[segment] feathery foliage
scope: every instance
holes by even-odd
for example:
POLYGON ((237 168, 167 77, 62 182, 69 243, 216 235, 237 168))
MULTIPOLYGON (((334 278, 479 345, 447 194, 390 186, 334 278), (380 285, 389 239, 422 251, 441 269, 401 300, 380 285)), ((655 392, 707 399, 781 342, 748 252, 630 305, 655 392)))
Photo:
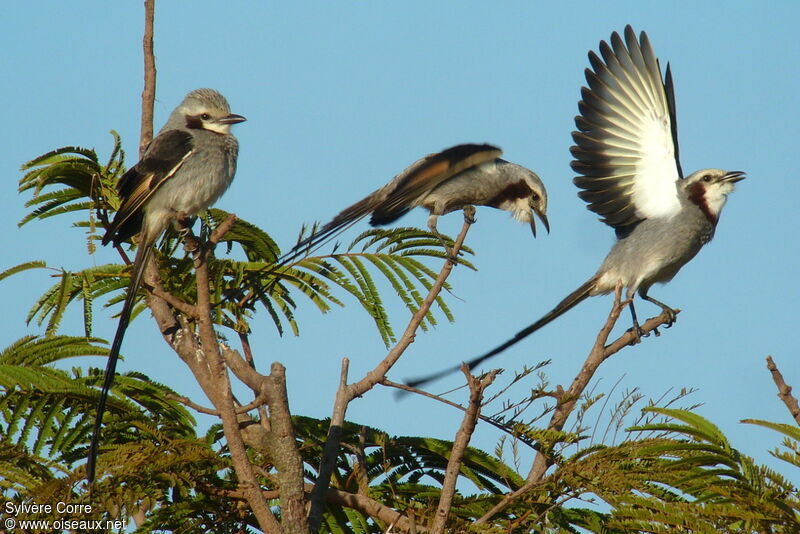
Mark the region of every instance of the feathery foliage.
MULTIPOLYGON (((221 427, 214 425, 203 434, 175 391, 136 372, 117 376, 108 404, 94 501, 85 487, 85 458, 102 375, 97 368, 64 370, 66 358, 108 355, 103 341, 91 337, 96 301, 109 308, 123 301, 128 284, 128 266, 116 264, 52 270, 45 261, 31 261, 3 270, 0 282, 26 271, 43 269, 56 279, 28 311, 27 322, 44 327, 45 336, 25 336, 0 352, 0 492, 11 501, 93 503, 96 517, 139 518, 138 532, 238 532, 258 525, 239 487, 221 427), (58 335, 64 315, 80 302, 84 325, 84 337, 58 335)), ((507 434, 492 454, 468 447, 465 452, 448 528, 465 531, 504 497, 527 484, 519 469, 521 444, 546 454, 550 467, 543 479, 491 520, 486 532, 758 532, 787 533, 800 531, 800 497, 788 479, 739 452, 716 426, 691 411, 668 408, 687 392, 648 408, 623 432, 643 395, 635 389, 624 392, 603 430, 587 419, 594 408, 604 411, 609 400, 603 393, 584 393, 571 428, 553 431, 537 426, 553 408, 546 399, 557 398, 541 370, 546 362, 517 374, 514 383, 536 371, 540 383, 522 400, 507 403, 489 420, 507 434), (523 420, 530 407, 544 405, 541 413, 523 420), (511 444, 511 462, 504 460, 506 445, 511 444)), ((261 305, 279 333, 300 331, 294 311, 305 300, 324 313, 353 298, 373 320, 384 344, 396 341, 383 295, 389 290, 409 312, 417 311, 437 275, 424 260, 446 260, 435 235, 413 228, 365 231, 343 250, 279 264, 280 248, 264 230, 239 218, 231 226, 209 266, 212 318, 219 327, 246 334, 261 305)), ((382 507, 412 515, 420 527, 430 524, 439 500, 452 442, 427 437, 392 436, 381 430, 346 422, 330 486, 342 495, 367 499, 369 506, 328 502, 322 524, 323 533, 382 533, 393 527, 376 511, 382 507)), ((86 228, 89 254, 119 201, 115 187, 125 167, 119 138, 113 131, 114 147, 105 166, 93 150, 66 146, 25 163, 18 190, 33 194, 21 224, 69 213, 75 227, 86 228)), ((163 289, 186 304, 197 301, 192 259, 182 253, 178 234, 169 230, 155 253, 163 289)), ((257 469, 258 481, 274 509, 279 507, 275 460, 256 419, 241 413, 240 426, 249 457, 257 469)), ((330 422, 296 415, 293 420, 308 489, 314 485, 330 422)), ((790 425, 747 420, 784 434, 784 450, 772 453, 794 467, 800 466, 800 430, 790 425)), ((213 208, 202 216, 200 234, 206 237, 230 215, 213 208)), ((446 320, 454 320, 445 302, 439 297, 437 307, 446 320)), ((436 316, 428 312, 422 328, 436 325, 436 316)), ((48 519, 23 513, 17 519, 48 519)), ((459 265, 474 268, 462 258, 459 265)))
MULTIPOLYGON (((788 481, 736 450, 716 426, 688 411, 650 407, 644 410, 643 424, 629 428, 629 438, 616 445, 593 444, 578 446, 587 438, 566 432, 527 432, 541 446, 558 452, 557 443, 572 443, 573 453, 554 456, 555 465, 544 481, 490 522, 494 528, 540 532, 674 532, 796 532, 800 510, 797 490, 788 481), (587 499, 605 503, 609 512, 574 505, 587 499)), ((196 433, 196 423, 168 388, 134 372, 120 376, 109 404, 109 417, 100 458, 102 476, 96 489, 98 514, 113 510, 115 518, 144 513, 143 533, 161 530, 234 532, 255 522, 240 496, 220 427, 214 425, 203 436, 196 433)), ((22 338, 0 352, 0 492, 41 502, 90 502, 83 482, 85 454, 92 421, 86 417, 96 403, 99 372, 62 371, 53 365, 75 356, 103 356, 108 352, 94 340, 56 336, 22 338)), ((418 525, 426 525, 435 511, 452 443, 434 438, 390 435, 381 430, 345 422, 341 445, 331 487, 346 494, 366 496, 370 501, 395 510, 413 511, 418 525)), ((498 456, 468 447, 461 467, 462 487, 473 487, 472 494, 456 494, 449 526, 464 529, 494 506, 502 495, 522 487, 525 478, 498 456)), ((329 421, 297 416, 293 420, 309 486, 315 482, 317 465, 325 443, 329 421)), ((322 532, 383 532, 390 526, 363 509, 331 503, 326 508, 322 532)), ((243 435, 253 461, 259 466, 264 491, 274 490, 274 462, 259 435, 260 426, 242 415, 243 435)), ((767 423, 767 427, 795 436, 796 428, 767 423)))
MULTIPOLYGON (((367 231, 357 237, 344 253, 304 258, 286 265, 275 264, 281 251, 272 238, 258 226, 238 218, 223 238, 224 255, 214 259, 210 267, 213 317, 216 324, 243 333, 249 332, 256 302, 262 306, 280 334, 289 329, 296 335, 300 332, 294 313, 302 298, 324 313, 344 304, 337 290, 354 298, 372 318, 383 341, 387 346, 396 340, 382 295, 385 284, 413 314, 438 274, 422 262, 425 258, 445 259, 436 237, 427 231, 411 228, 367 231)), ((124 156, 118 135, 114 134, 114 148, 107 164, 101 165, 95 151, 77 147, 64 147, 45 154, 23 165, 27 172, 20 181, 19 190, 34 195, 25 205, 36 207, 19 224, 64 214, 83 214, 84 219, 72 224, 88 228, 88 250, 93 254, 99 226, 108 226, 109 216, 120 204, 115 185, 124 171, 124 156)), ((57 281, 32 306, 27 319, 45 327, 48 334, 56 334, 67 307, 81 300, 85 335, 91 336, 94 304, 98 298, 106 298, 106 307, 121 303, 128 284, 128 269, 115 263, 72 271, 52 270, 57 281)), ((157 256, 165 289, 185 302, 195 302, 196 292, 191 259, 179 253, 180 241, 176 232, 169 231, 158 248, 157 256)), ((206 235, 230 215, 220 209, 210 209, 202 219, 201 235, 206 235)), ((49 269, 44 261, 23 263, 0 273, 0 280, 30 269, 49 269)), ((435 303, 448 321, 454 317, 440 296, 435 303)), ((421 327, 427 328, 436 324, 434 313, 428 313, 421 327)), ((140 302, 134 310, 134 317, 144 308, 140 302)), ((461 260, 462 265, 475 269, 467 260, 461 260)))

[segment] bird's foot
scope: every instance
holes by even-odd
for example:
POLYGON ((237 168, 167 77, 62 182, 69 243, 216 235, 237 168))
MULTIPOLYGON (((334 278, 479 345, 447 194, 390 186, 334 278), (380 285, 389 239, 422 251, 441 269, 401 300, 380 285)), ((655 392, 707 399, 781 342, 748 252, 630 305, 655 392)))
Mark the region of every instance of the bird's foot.
POLYGON ((175 223, 174 225, 181 239, 183 239, 191 233, 191 229, 193 221, 193 217, 181 211, 176 212, 172 212, 175 214, 175 223))
POLYGON ((197 252, 201 249, 201 242, 199 238, 194 235, 192 231, 193 217, 181 211, 177 211, 174 216, 174 227, 181 241, 183 241, 185 251, 191 254, 197 252))
POLYGON ((675 323, 677 316, 678 310, 671 308, 662 302, 658 300, 646 295, 642 295, 643 298, 655 304, 661 308, 662 313, 666 315, 667 319, 665 326, 665 328, 669 328, 675 323))
POLYGON ((475 214, 476 216, 476 209, 473 205, 468 205, 463 208, 464 218, 465 222, 470 225, 476 222, 475 214))
POLYGON ((188 235, 183 236, 184 249, 187 253, 192 254, 200 252, 202 248, 202 244, 199 238, 190 234, 186 234, 188 235))
POLYGON ((443 236, 434 230, 434 233, 437 237, 441 245, 445 252, 445 254, 448 259, 448 261, 454 265, 457 265, 459 260, 453 249, 448 245, 443 236))
POLYGON ((633 337, 630 343, 631 346, 635 345, 641 342, 642 337, 648 337, 649 333, 644 331, 638 323, 639 322, 634 322, 633 327, 627 331, 633 333, 633 337))
POLYGON ((458 265, 459 261, 458 257, 451 248, 445 246, 445 251, 448 258, 448 261, 454 265, 458 265))
POLYGON ((662 307, 663 312, 667 315, 667 322, 664 328, 671 328, 676 321, 677 317, 677 314, 675 310, 666 306, 662 307))

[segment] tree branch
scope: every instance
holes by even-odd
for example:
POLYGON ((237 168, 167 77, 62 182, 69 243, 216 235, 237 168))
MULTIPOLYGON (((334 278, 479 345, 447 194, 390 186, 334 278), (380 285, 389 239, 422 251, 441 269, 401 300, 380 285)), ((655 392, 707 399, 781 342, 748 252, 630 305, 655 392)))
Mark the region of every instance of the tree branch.
MULTIPOLYGON (((606 346, 608 338, 622 311, 631 301, 621 301, 622 285, 618 283, 612 308, 606 321, 597 336, 594 344, 581 369, 570 386, 559 398, 548 425, 548 430, 562 430, 569 416, 577 405, 578 400, 599 367, 605 360, 636 341, 638 337, 631 329, 606 346)), ((540 485, 545 478, 546 471, 554 463, 548 450, 539 450, 536 455, 525 484, 514 492, 508 494, 486 514, 477 520, 475 524, 487 524, 488 520, 503 510, 520 497, 532 489, 540 485)), ((671 318, 665 312, 648 320, 641 326, 644 335, 656 330, 659 326, 669 324, 671 318)))
POLYGON ((783 376, 770 355, 766 359, 768 369, 771 373, 773 379, 778 389, 778 396, 783 402, 796 422, 800 425, 800 405, 798 405, 798 400, 791 394, 792 390, 792 387, 785 383, 783 376))
MULTIPOLYGON (((402 355, 415 338, 416 332, 425 316, 440 293, 455 264, 452 260, 448 259, 444 264, 438 276, 419 309, 413 315, 401 338, 382 361, 362 379, 348 387, 348 394, 351 400, 365 393, 381 382, 388 372, 402 355)), ((472 223, 472 219, 465 219, 462 229, 454 243, 451 256, 457 257, 472 223)))
POLYGON ((276 468, 281 492, 281 522, 284 533, 308 534, 309 529, 306 514, 306 506, 304 490, 304 476, 303 463, 299 451, 289 408, 286 386, 285 368, 279 362, 274 362, 271 367, 271 374, 266 378, 271 387, 265 389, 269 393, 268 402, 272 431, 266 434, 270 439, 270 456, 276 468))
MULTIPOLYGON (((247 458, 245 449, 240 435, 229 382, 216 341, 216 335, 211 322, 208 271, 208 259, 212 253, 212 247, 203 247, 195 257, 198 303, 194 311, 165 297, 166 292, 158 296, 149 293, 147 300, 165 339, 187 364, 222 418, 226 437, 238 476, 252 510, 262 529, 271 533, 281 533, 280 526, 264 500, 247 458), (170 305, 191 316, 193 311, 197 316, 203 348, 198 347, 192 331, 187 323, 173 314, 170 305)), ((142 94, 142 107, 139 152, 141 158, 153 137, 153 117, 156 82, 156 73, 153 38, 155 0, 144 0, 145 18, 143 41, 144 65, 144 88, 142 94)), ((156 262, 151 258, 146 267, 145 277, 157 291, 163 290, 156 262)), ((225 230, 217 228, 221 235, 225 230)))
POLYGON ((268 387, 267 381, 267 377, 259 373, 248 364, 237 351, 225 345, 221 345, 222 353, 226 364, 231 370, 237 378, 254 391, 261 391, 264 387, 268 387))
MULTIPOLYGON (((319 472, 312 495, 309 517, 309 526, 313 533, 319 530, 324 509, 324 499, 336 461, 340 445, 342 429, 348 403, 355 398, 361 396, 383 380, 388 372, 414 340, 417 329, 440 293, 455 264, 453 260, 447 259, 438 276, 418 310, 413 314, 401 338, 378 365, 356 383, 347 386, 347 361, 343 361, 340 383, 334 403, 334 409, 326 442, 320 464, 319 472)), ((464 224, 452 248, 452 257, 456 257, 461 249, 469 229, 474 219, 465 217, 464 224)))
POLYGON ((479 414, 485 388, 493 382, 498 371, 486 375, 481 379, 475 377, 471 374, 468 366, 464 363, 460 368, 466 378, 470 393, 468 406, 450 452, 443 482, 439 501, 431 529, 432 534, 441 534, 445 531, 446 522, 450 512, 464 453, 474 432, 479 414))
POLYGON ((236 414, 241 414, 249 412, 252 410, 263 407, 267 402, 269 396, 266 389, 262 389, 256 396, 253 401, 245 405, 238 406, 236 409, 236 414))
POLYGON ((408 532, 416 531, 422 533, 427 532, 427 529, 418 525, 414 524, 412 519, 401 513, 379 502, 364 495, 351 493, 332 488, 327 488, 325 495, 326 502, 354 509, 361 512, 366 515, 376 518, 390 525, 390 530, 393 528, 408 532))
POLYGON ((214 246, 216 246, 222 238, 231 228, 237 219, 236 215, 230 212, 227 217, 216 227, 212 233, 209 238, 209 242, 214 246))
MULTIPOLYGON (((277 469, 277 476, 281 490, 281 521, 285 532, 305 533, 308 531, 303 483, 304 477, 303 466, 293 428, 286 390, 285 369, 278 361, 272 364, 271 374, 267 376, 261 375, 246 362, 238 352, 221 344, 224 361, 238 379, 255 391, 265 391, 270 417, 270 431, 260 427, 259 435, 265 442, 264 452, 269 456, 270 460, 277 469)), ((252 471, 252 466, 248 461, 248 466, 252 471)))
POLYGON ((197 318, 197 312, 194 306, 176 297, 163 289, 163 287, 158 286, 149 288, 150 292, 151 293, 188 317, 197 318))
POLYGON ((200 413, 217 417, 221 416, 218 411, 207 408, 192 401, 188 397, 167 393, 166 397, 169 399, 174 400, 200 413))
POLYGON ((309 521, 312 532, 317 532, 321 523, 325 499, 340 448, 341 439, 347 406, 351 399, 347 382, 349 366, 349 358, 343 358, 341 366, 339 385, 336 392, 333 411, 324 447, 316 482, 311 493, 311 507, 309 515, 309 521))
POLYGON ((143 156, 147 146, 153 138, 153 123, 156 77, 156 70, 154 54, 153 33, 154 22, 155 0, 144 0, 145 16, 143 43, 144 69, 144 88, 142 94, 142 106, 139 156, 143 156))
MULTIPOLYGON (((246 360, 249 366, 254 370, 256 370, 255 361, 253 357, 248 335, 242 332, 238 332, 239 337, 246 360)), ((256 407, 259 415, 259 425, 266 431, 271 431, 271 427, 269 421, 266 410, 263 404, 256 407)), ((258 399, 262 391, 252 390, 257 399, 258 399)), ((223 352, 223 357, 225 357, 224 350, 223 352)))
MULTIPOLYGON (((190 366, 207 396, 219 413, 223 425, 223 429, 239 483, 247 498, 248 503, 262 529, 268 532, 278 534, 282 529, 263 496, 248 457, 240 429, 229 378, 221 353, 211 317, 208 264, 213 255, 213 243, 197 243, 194 257, 196 276, 198 325, 201 348, 196 354, 196 360, 190 366), (203 367, 207 367, 207 377, 202 370, 203 367)), ((187 245, 198 240, 188 228, 185 240, 187 245)))
MULTIPOLYGON (((406 384, 394 382, 385 377, 380 383, 383 386, 395 388, 399 390, 420 395, 442 403, 462 411, 466 412, 467 408, 442 396, 430 393, 426 391, 406 384)), ((501 431, 516 437, 517 433, 512 429, 499 423, 490 417, 480 414, 477 417, 482 421, 493 426, 501 431)), ((492 375, 492 381, 500 371, 498 368, 487 373, 492 375)))
MULTIPOLYGON (((377 518, 395 528, 403 531, 424 533, 429 531, 424 527, 412 524, 412 520, 399 512, 379 502, 364 495, 355 494, 334 488, 328 488, 325 497, 327 503, 354 509, 368 516, 377 518)), ((242 501, 247 501, 244 493, 238 490, 228 490, 205 484, 202 489, 212 494, 242 501)), ((261 490, 265 499, 272 500, 280 498, 280 490, 261 490)), ((304 484, 304 491, 310 495, 314 487, 310 484, 304 484)))

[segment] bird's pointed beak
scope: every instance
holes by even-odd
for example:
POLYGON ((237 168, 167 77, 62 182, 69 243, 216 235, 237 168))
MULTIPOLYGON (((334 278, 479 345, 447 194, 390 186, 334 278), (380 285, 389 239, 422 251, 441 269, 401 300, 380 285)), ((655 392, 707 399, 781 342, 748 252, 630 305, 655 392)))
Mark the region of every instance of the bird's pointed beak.
POLYGON ((223 124, 227 124, 231 125, 243 122, 247 120, 244 116, 236 114, 229 114, 229 115, 219 120, 219 122, 223 124))
POLYGON ((746 178, 745 172, 741 171, 729 171, 722 177, 722 181, 732 183, 736 183, 746 178))
MULTIPOLYGON (((548 219, 545 213, 534 209, 534 213, 539 217, 543 224, 548 234, 550 233, 550 228, 548 219)), ((535 218, 531 216, 530 221, 531 230, 534 237, 536 237, 536 233, 535 218)))

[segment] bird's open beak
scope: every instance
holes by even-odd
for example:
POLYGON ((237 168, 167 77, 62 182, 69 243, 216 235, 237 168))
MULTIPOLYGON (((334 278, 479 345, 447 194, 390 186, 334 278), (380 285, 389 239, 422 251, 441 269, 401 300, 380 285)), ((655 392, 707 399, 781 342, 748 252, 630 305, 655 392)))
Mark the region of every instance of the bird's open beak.
POLYGON ((736 183, 746 178, 745 172, 741 171, 729 171, 722 177, 722 181, 732 183, 736 183))
MULTIPOLYGON (((550 229, 549 222, 545 213, 543 213, 533 208, 534 213, 539 217, 548 233, 549 235, 550 229)), ((536 232, 535 217, 530 217, 530 225, 533 236, 536 237, 536 232)))
POLYGON ((231 124, 229 125, 235 124, 246 121, 246 117, 236 114, 229 114, 229 115, 219 120, 218 122, 224 124, 231 124))

